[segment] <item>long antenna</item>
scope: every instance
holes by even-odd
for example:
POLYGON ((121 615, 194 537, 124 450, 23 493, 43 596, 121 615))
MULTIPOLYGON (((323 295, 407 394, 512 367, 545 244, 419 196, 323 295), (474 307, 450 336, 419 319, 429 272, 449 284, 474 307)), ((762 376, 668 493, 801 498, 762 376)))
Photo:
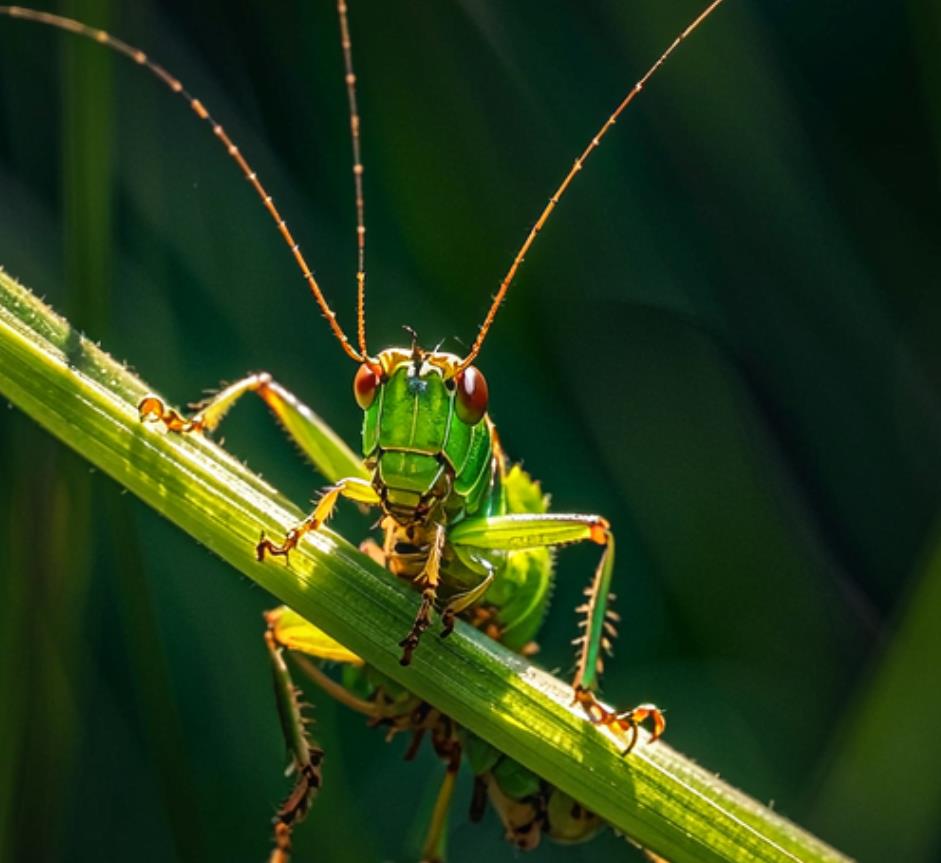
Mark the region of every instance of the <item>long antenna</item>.
POLYGON ((357 225, 356 230, 358 256, 357 261, 357 333, 359 350, 363 357, 368 357, 365 328, 365 232, 363 177, 364 169, 361 157, 360 122, 356 91, 356 77, 353 66, 351 41, 348 20, 348 10, 345 0, 338 0, 337 6, 344 63, 350 120, 357 225))
POLYGON ((238 166, 261 200, 298 265, 304 278, 334 335, 347 355, 357 362, 371 362, 364 348, 361 353, 353 348, 322 291, 287 224, 252 168, 220 124, 216 122, 201 101, 191 95, 178 80, 163 67, 149 59, 145 53, 102 30, 90 27, 70 18, 15 6, 0 6, 0 15, 42 24, 83 37, 109 48, 129 58, 135 63, 147 69, 160 80, 173 92, 181 96, 199 118, 209 124, 214 134, 238 166))
POLYGON ((517 271, 542 228, 590 154, 598 147, 601 141, 623 112, 642 90, 648 81, 660 68, 681 43, 724 1, 714 0, 680 34, 628 93, 595 135, 575 162, 533 226, 503 279, 468 355, 462 360, 455 374, 467 368, 476 358, 517 271))

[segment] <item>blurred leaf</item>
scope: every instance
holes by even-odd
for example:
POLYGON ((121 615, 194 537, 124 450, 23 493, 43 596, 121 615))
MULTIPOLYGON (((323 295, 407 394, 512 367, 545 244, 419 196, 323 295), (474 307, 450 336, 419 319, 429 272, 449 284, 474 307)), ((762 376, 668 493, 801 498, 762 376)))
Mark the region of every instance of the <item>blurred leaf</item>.
POLYGON ((941 652, 941 530, 937 530, 914 582, 916 586, 894 624, 887 626, 882 654, 871 674, 867 675, 854 707, 850 707, 820 791, 814 823, 827 834, 844 836, 850 849, 864 859, 932 863, 941 851, 938 828, 941 818, 941 700, 938 663, 941 652))

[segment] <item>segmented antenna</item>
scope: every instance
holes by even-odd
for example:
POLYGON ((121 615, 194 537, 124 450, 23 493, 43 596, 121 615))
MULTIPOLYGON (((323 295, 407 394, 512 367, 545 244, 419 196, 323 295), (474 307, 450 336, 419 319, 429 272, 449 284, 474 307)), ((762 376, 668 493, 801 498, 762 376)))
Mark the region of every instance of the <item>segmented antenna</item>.
POLYGON ((357 225, 356 229, 357 247, 357 330, 359 350, 364 357, 368 356, 365 329, 365 232, 363 177, 364 169, 361 157, 360 118, 358 108, 356 90, 356 77, 353 66, 352 55, 352 47, 348 22, 347 7, 345 0, 338 0, 337 5, 349 108, 352 149, 356 213, 357 225))
POLYGON ((586 159, 599 145, 601 141, 623 112, 681 43, 724 1, 713 0, 680 34, 628 93, 578 157, 535 223, 503 279, 468 355, 462 360, 455 374, 467 368, 477 356, 515 275, 532 245, 561 198, 575 177, 581 170, 586 159))
POLYGON ((174 93, 182 97, 200 119, 207 122, 215 135, 238 166, 261 200, 298 265, 304 278, 334 335, 347 355, 355 361, 373 364, 364 349, 361 326, 361 354, 353 348, 322 291, 287 224, 252 168, 220 124, 212 116, 200 100, 191 95, 178 80, 163 67, 150 59, 144 52, 103 31, 66 17, 16 6, 0 6, 0 15, 42 24, 83 37, 109 48, 147 69, 160 80, 174 93))

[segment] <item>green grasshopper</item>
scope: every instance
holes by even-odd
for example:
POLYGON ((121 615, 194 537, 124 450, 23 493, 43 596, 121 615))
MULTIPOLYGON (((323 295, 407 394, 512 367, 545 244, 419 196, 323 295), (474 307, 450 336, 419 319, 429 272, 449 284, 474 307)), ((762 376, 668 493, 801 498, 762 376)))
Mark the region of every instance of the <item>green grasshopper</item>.
MULTIPOLYGON (((621 736, 626 755, 637 742, 641 723, 651 721, 653 741, 665 731, 664 715, 651 703, 620 712, 606 706, 596 697, 605 652, 609 650, 618 618, 609 606, 616 543, 608 521, 600 515, 550 513, 539 485, 506 457, 488 412, 488 386, 475 362, 516 273, 545 223, 593 150, 668 57, 723 1, 714 0, 676 39, 626 95, 574 163, 536 221, 499 286, 471 348, 464 357, 422 346, 412 330, 410 345, 371 353, 366 342, 364 200, 359 118, 346 2, 337 3, 350 117, 357 220, 357 327, 355 348, 338 321, 291 232, 253 169, 222 127, 180 81, 143 52, 103 32, 67 18, 18 7, 0 6, 0 15, 41 23, 99 42, 143 66, 186 100, 198 117, 207 123, 259 196, 292 253, 331 330, 346 355, 358 364, 353 384, 355 399, 363 413, 362 456, 358 456, 313 412, 265 373, 252 374, 221 390, 188 418, 150 395, 139 404, 141 419, 181 434, 212 432, 237 400, 248 392, 259 396, 330 484, 311 513, 277 542, 262 534, 255 549, 259 560, 288 556, 306 535, 326 523, 341 498, 381 511, 382 545, 369 538, 360 548, 396 577, 410 582, 420 595, 414 621, 400 642, 402 665, 407 665, 437 614, 442 638, 451 633, 459 617, 514 651, 531 653, 549 601, 553 577, 552 548, 586 541, 602 547, 599 562, 585 594, 571 692, 588 720, 621 736)), ((298 696, 281 652, 288 648, 311 679, 333 697, 395 733, 411 733, 410 758, 425 735, 448 766, 424 845, 424 860, 440 860, 448 807, 461 758, 468 760, 476 778, 471 817, 479 820, 487 798, 496 810, 511 842, 523 849, 535 847, 543 833, 558 841, 585 842, 602 826, 598 818, 407 691, 368 667, 355 655, 285 607, 269 613, 266 642, 274 671, 279 714, 298 779, 276 816, 273 863, 289 860, 292 827, 304 817, 321 782, 322 751, 310 741, 298 696), (340 682, 303 656, 344 666, 340 682)))

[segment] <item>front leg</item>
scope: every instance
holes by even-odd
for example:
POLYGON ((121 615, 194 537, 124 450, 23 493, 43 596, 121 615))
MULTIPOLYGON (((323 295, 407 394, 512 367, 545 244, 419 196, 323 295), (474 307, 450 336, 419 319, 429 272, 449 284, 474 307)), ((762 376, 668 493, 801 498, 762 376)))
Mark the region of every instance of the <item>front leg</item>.
POLYGON ((326 490, 312 513, 301 522, 289 530, 281 544, 273 543, 263 532, 256 548, 256 557, 262 562, 267 554, 287 557, 289 552, 294 549, 305 534, 317 529, 328 520, 341 496, 369 506, 376 506, 382 501, 370 483, 360 478, 344 478, 326 490))
POLYGON ((492 585, 495 578, 494 574, 491 570, 479 584, 467 591, 453 597, 445 607, 442 613, 442 626, 441 637, 445 638, 453 632, 455 621, 458 615, 465 610, 474 606, 479 603, 492 585))
POLYGON ((166 406, 160 398, 150 395, 140 401, 138 408, 142 422, 161 422, 168 431, 183 434, 214 431, 237 401, 249 393, 261 398, 291 438, 309 458, 314 466, 329 482, 334 483, 345 477, 367 478, 368 474, 361 461, 333 430, 312 410, 265 372, 249 375, 225 387, 199 405, 196 413, 187 417, 166 406))
POLYGON ((446 531, 444 525, 437 525, 426 563, 420 573, 414 580, 421 591, 421 604, 408 634, 398 645, 404 649, 399 663, 404 666, 410 665, 412 655, 419 643, 421 636, 431 623, 431 613, 434 608, 440 576, 440 562, 446 539, 446 531))
POLYGON ((454 545, 492 550, 520 550, 528 548, 551 547, 586 541, 603 546, 602 554, 591 583, 585 592, 587 601, 576 610, 585 615, 579 625, 583 631, 574 642, 578 649, 576 670, 572 683, 575 701, 581 705, 590 721, 609 728, 625 740, 625 754, 631 750, 637 741, 639 724, 650 718, 653 726, 652 739, 659 737, 666 727, 662 713, 654 705, 645 704, 626 712, 610 711, 595 696, 603 666, 603 653, 610 650, 611 641, 616 634, 616 614, 608 608, 614 561, 614 538, 607 520, 597 515, 523 513, 467 520, 454 527, 447 538, 454 545))

